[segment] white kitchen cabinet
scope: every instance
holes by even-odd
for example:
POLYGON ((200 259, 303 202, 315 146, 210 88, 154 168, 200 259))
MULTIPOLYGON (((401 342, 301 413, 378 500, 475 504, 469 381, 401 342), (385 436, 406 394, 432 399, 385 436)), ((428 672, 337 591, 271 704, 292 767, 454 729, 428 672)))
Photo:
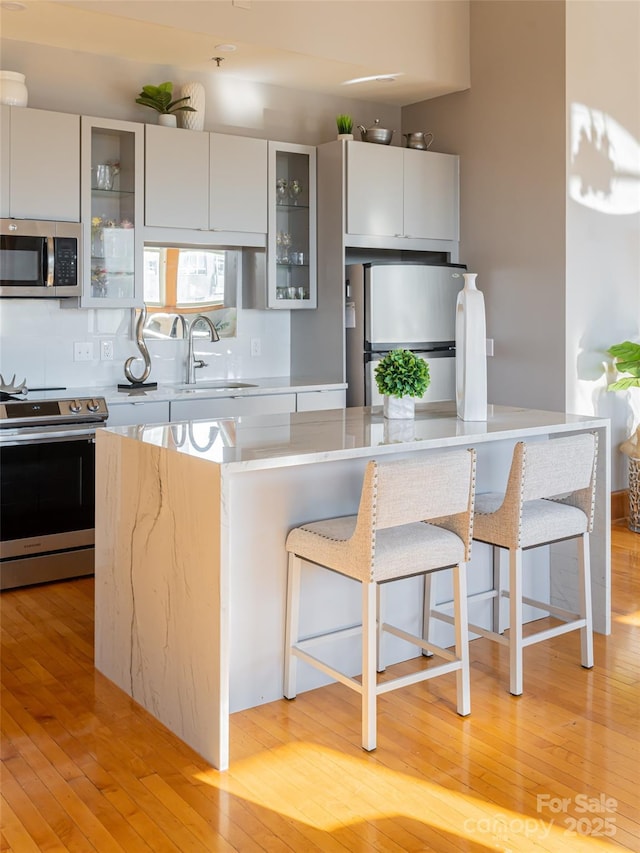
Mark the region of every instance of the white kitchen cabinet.
POLYGON ((267 140, 215 133, 210 133, 210 228, 217 231, 267 233, 267 159, 268 145, 267 140))
POLYGON ((450 240, 456 242, 459 238, 459 157, 452 155, 351 141, 347 143, 346 218, 346 232, 351 235, 415 239, 450 240))
POLYGON ((345 408, 346 402, 346 390, 324 390, 301 392, 297 392, 297 412, 326 410, 330 409, 345 408))
POLYGON ((10 129, 11 107, 7 105, 0 105, 0 218, 9 218, 10 214, 10 199, 9 195, 10 181, 10 129))
POLYGON ((276 142, 269 142, 269 188, 267 256, 267 308, 296 309, 317 308, 316 262, 316 152, 314 147, 276 142))
POLYGON ((346 195, 346 231, 351 234, 379 236, 404 236, 403 212, 403 149, 369 143, 347 142, 346 195))
POLYGON ((160 423, 168 423, 170 419, 170 406, 169 401, 157 401, 141 400, 135 401, 109 404, 109 414, 107 426, 123 426, 160 423))
POLYGON ((408 238, 421 238, 459 241, 459 156, 411 149, 403 149, 404 183, 404 236, 408 238))
POLYGON ((267 140, 147 125, 145 135, 145 226, 179 228, 208 231, 267 233, 267 140))
POLYGON ((280 394, 208 398, 202 398, 195 400, 185 400, 171 401, 170 412, 172 422, 199 419, 212 419, 238 416, 243 415, 288 413, 296 411, 296 393, 284 393, 280 394))
POLYGON ((2 179, 1 212, 3 217, 80 222, 80 116, 22 107, 10 107, 3 105, 2 110, 2 179))
POLYGON ((150 226, 177 227, 207 230, 209 226, 209 133, 151 125, 145 126, 145 225, 150 226))
POLYGON ((82 116, 81 127, 82 161, 82 182, 81 207, 83 230, 83 292, 81 300, 82 307, 137 307, 143 304, 143 278, 142 205, 144 163, 143 154, 144 124, 82 116))

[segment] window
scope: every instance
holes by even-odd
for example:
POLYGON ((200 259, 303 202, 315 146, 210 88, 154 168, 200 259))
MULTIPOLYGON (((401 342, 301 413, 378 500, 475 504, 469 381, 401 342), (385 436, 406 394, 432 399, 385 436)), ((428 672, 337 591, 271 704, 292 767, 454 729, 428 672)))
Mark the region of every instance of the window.
POLYGON ((225 264, 226 254, 225 250, 158 247, 144 247, 144 299, 149 311, 157 310, 190 313, 224 306, 225 294, 225 264))

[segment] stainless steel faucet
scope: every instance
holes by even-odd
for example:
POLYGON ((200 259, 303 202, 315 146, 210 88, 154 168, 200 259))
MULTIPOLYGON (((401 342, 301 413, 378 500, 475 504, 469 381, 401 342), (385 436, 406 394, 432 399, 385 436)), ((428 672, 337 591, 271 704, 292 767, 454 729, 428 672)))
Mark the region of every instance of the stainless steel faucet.
POLYGON ((187 379, 186 380, 187 384, 191 385, 195 384, 195 369, 207 366, 203 359, 195 359, 194 346, 194 334, 197 324, 204 323, 209 329, 211 342, 215 342, 220 340, 219 335, 210 319, 206 315, 198 314, 192 321, 188 329, 187 379))

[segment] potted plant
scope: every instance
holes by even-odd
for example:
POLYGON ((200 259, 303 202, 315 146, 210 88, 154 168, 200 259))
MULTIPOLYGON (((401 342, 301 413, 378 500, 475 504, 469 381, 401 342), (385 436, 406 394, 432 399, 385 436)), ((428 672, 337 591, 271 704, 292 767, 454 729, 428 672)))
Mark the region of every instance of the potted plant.
POLYGON ((336 116, 336 123, 338 131, 338 139, 345 139, 352 140, 353 136, 352 132, 353 128, 353 121, 350 115, 344 114, 336 116))
POLYGON ((179 111, 196 112, 194 108, 185 103, 190 100, 190 96, 172 100, 173 86, 172 82, 163 82, 157 86, 153 85, 144 85, 135 102, 159 112, 158 123, 176 127, 176 118, 175 113, 179 111))
POLYGON ((384 397, 384 417, 389 418, 413 418, 415 410, 415 398, 422 398, 430 383, 430 379, 428 363, 411 351, 403 349, 395 349, 386 354, 379 362, 374 373, 378 390, 384 397))
MULTIPOLYGON (((640 344, 627 341, 610 347, 606 352, 614 358, 614 366, 619 374, 625 374, 607 386, 609 391, 626 390, 635 387, 640 387, 640 344)), ((620 445, 620 450, 629 458, 629 529, 635 532, 640 532, 640 425, 633 434, 620 445)))

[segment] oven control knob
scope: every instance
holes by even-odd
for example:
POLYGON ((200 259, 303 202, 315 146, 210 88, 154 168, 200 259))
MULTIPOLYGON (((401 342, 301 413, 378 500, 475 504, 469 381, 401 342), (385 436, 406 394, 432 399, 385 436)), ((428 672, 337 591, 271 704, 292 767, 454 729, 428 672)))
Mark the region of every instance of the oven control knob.
POLYGON ((92 399, 87 405, 87 409, 92 412, 96 412, 100 409, 100 404, 98 400, 92 399))
POLYGON ((78 413, 80 412, 82 407, 80 402, 78 400, 74 400, 69 403, 69 407, 70 411, 74 413, 78 413))

